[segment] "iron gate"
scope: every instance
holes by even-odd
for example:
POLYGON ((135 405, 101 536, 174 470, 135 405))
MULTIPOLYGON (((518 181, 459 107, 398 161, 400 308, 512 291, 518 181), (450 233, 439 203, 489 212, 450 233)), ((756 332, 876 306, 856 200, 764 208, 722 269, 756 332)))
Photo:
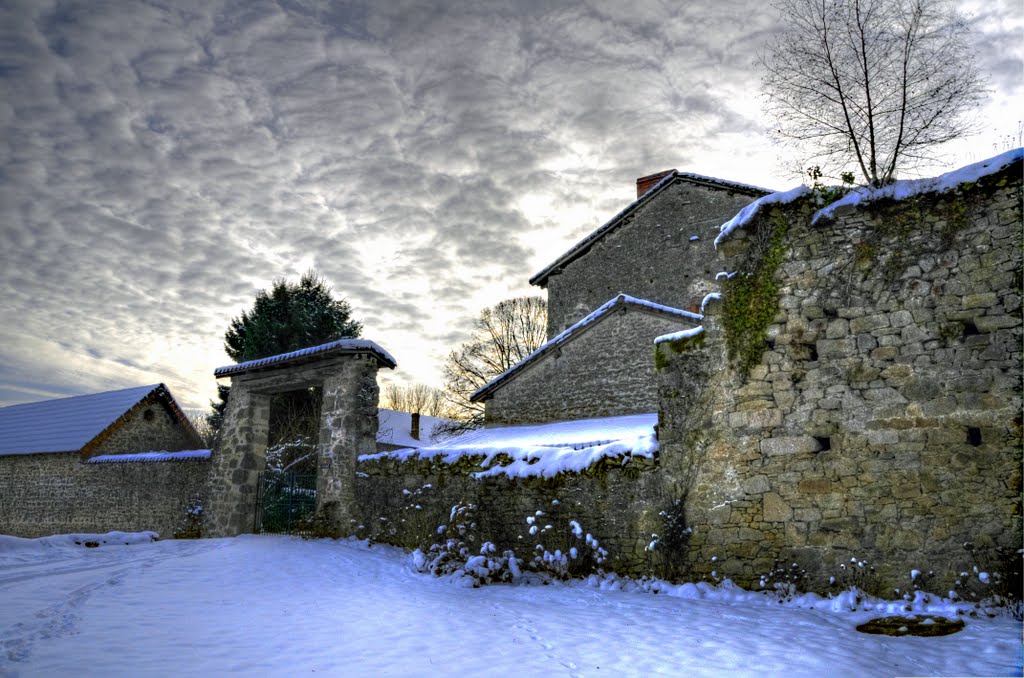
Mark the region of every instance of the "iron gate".
POLYGON ((317 474, 300 474, 270 471, 265 471, 258 474, 256 505, 253 532, 258 533, 274 533, 301 534, 312 530, 311 521, 315 513, 317 500, 317 474))

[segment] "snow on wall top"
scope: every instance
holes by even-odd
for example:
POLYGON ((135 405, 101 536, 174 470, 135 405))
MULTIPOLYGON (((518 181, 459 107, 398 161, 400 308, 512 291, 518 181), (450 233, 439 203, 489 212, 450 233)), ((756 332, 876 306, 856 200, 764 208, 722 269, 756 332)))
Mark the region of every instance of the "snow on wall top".
POLYGON ((658 413, 651 413, 531 425, 485 428, 469 432, 442 444, 416 449, 405 449, 359 456, 358 461, 428 459, 440 458, 443 463, 451 464, 466 456, 484 456, 481 466, 486 470, 473 474, 477 478, 499 475, 514 477, 552 477, 562 472, 583 470, 602 458, 633 456, 652 457, 659 447, 654 431, 658 413), (491 466, 499 453, 512 458, 510 463, 491 466))
POLYGON ((677 181, 687 181, 719 189, 743 192, 755 195, 763 195, 773 192, 767 189, 716 178, 673 170, 599 228, 578 242, 554 262, 533 276, 528 282, 533 285, 543 286, 550 274, 586 253, 592 244, 620 225, 623 219, 651 199, 669 185, 677 181))
POLYGON ((378 423, 377 442, 405 447, 418 447, 431 444, 433 433, 445 420, 441 418, 424 415, 420 415, 420 439, 414 439, 411 435, 411 428, 412 414, 405 412, 379 408, 378 413, 378 423))
POLYGON ((813 216, 812 225, 820 219, 832 217, 837 209, 848 206, 852 207, 881 199, 902 200, 912 196, 927 193, 940 193, 952 190, 962 184, 977 181, 986 176, 994 174, 1024 157, 1024 149, 1017 148, 988 159, 959 168, 936 177, 897 181, 882 187, 863 187, 852 191, 842 198, 820 210, 813 216))
POLYGON ((158 388, 164 388, 161 383, 146 386, 9 406, 0 408, 0 456, 8 455, 78 451, 130 409, 158 388))
MULTIPOLYGON (((818 211, 811 220, 812 225, 822 218, 832 218, 837 209, 859 205, 882 199, 899 200, 925 193, 939 193, 951 190, 964 183, 973 182, 999 171, 1024 157, 1024 149, 1017 148, 988 159, 948 172, 937 177, 897 181, 882 187, 860 187, 818 211)), ((736 229, 743 227, 753 219, 762 207, 773 204, 788 204, 810 193, 812 189, 801 185, 787 191, 765 196, 746 206, 731 219, 722 225, 714 242, 715 248, 736 229)))
POLYGON ((146 452, 130 454, 99 455, 88 459, 85 463, 115 463, 138 462, 157 462, 190 459, 209 459, 212 451, 208 449, 199 449, 197 450, 186 450, 173 452, 161 451, 146 452))
POLYGON ((677 316, 690 321, 698 321, 702 319, 702 315, 659 304, 620 293, 597 309, 539 347, 518 363, 508 369, 474 392, 470 397, 470 402, 475 402, 490 394, 509 378, 530 363, 549 351, 565 342, 616 308, 627 304, 639 309, 653 311, 677 316))
POLYGON ((315 355, 338 353, 368 352, 376 356, 383 365, 392 368, 397 366, 395 359, 385 350, 373 341, 357 339, 342 339, 331 342, 286 353, 227 366, 218 367, 214 371, 215 377, 220 378, 264 367, 286 363, 299 358, 315 355))
POLYGON ((736 229, 743 227, 753 219, 763 206, 775 204, 788 204, 811 192, 808 187, 801 185, 787 191, 774 193, 760 198, 749 204, 742 209, 731 219, 720 226, 720 232, 714 241, 715 248, 736 229))

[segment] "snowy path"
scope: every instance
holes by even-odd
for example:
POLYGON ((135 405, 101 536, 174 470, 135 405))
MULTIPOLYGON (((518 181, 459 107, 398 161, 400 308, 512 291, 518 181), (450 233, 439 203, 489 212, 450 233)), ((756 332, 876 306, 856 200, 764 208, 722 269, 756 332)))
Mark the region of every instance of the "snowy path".
POLYGON ((892 638, 857 634, 853 627, 870 616, 737 602, 683 599, 657 595, 600 590, 589 586, 493 586, 472 590, 410 571, 407 558, 397 550, 355 543, 252 536, 226 540, 172 541, 91 549, 70 546, 0 551, 0 676, 250 676, 310 674, 348 676, 499 675, 608 676, 631 675, 1021 675, 1021 624, 1009 618, 970 620, 964 632, 943 638, 892 638))

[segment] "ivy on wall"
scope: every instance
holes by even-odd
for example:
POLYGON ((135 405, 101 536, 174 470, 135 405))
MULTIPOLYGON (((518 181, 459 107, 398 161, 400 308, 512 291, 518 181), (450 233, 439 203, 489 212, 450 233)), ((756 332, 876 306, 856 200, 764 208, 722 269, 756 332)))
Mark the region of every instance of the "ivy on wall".
POLYGON ((753 367, 759 363, 766 348, 765 335, 768 327, 777 312, 779 292, 779 284, 775 276, 785 254, 785 239, 788 226, 782 211, 774 210, 768 219, 759 223, 754 233, 755 241, 748 253, 747 260, 741 268, 742 273, 727 280, 724 285, 723 304, 723 322, 728 356, 738 371, 745 377, 753 367))

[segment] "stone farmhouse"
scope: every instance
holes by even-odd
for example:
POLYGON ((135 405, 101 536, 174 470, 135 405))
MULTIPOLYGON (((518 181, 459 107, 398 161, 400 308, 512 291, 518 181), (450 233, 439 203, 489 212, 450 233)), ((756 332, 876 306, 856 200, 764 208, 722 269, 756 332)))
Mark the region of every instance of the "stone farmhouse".
POLYGON ((765 189, 673 170, 636 179, 637 199, 529 280, 548 291, 548 341, 531 356, 473 394, 472 400, 485 402, 485 421, 489 424, 522 424, 653 412, 657 410, 657 390, 651 347, 656 336, 699 325, 701 299, 714 288, 717 261, 713 242, 720 225, 753 200, 771 193, 765 189))
POLYGON ((28 537, 70 532, 154 530, 170 536, 177 529, 176 521, 191 498, 203 490, 210 451, 204 449, 200 438, 165 385, 159 384, 0 408, 0 533, 28 537))

